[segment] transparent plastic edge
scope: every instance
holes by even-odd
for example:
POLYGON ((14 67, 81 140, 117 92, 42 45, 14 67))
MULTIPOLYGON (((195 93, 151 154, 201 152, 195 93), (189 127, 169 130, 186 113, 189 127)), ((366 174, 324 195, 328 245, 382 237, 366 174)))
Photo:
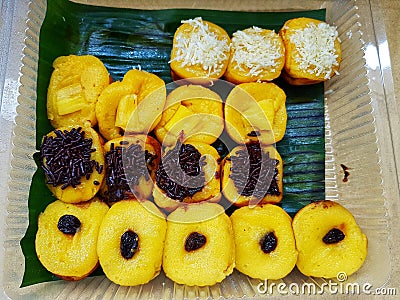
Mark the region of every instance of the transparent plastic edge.
POLYGON ((25 46, 25 36, 26 24, 29 8, 29 0, 21 1, 2 1, 1 4, 3 22, 1 27, 0 36, 2 40, 1 63, 1 99, 0 104, 1 108, 0 115, 0 142, 0 191, 0 203, 4 209, 1 210, 0 217, 0 243, 0 265, 2 266, 0 274, 0 281, 1 287, 0 294, 0 298, 5 299, 9 298, 6 292, 6 272, 5 263, 6 241, 7 237, 6 233, 8 221, 8 216, 6 208, 9 202, 11 175, 12 169, 12 155, 10 149, 14 148, 13 140, 15 136, 13 132, 15 125, 17 114, 18 99, 20 95, 19 90, 21 85, 20 80, 23 54, 23 50, 25 46))
POLYGON ((371 83, 371 87, 374 97, 379 101, 373 101, 372 104, 377 114, 385 115, 389 118, 376 118, 376 125, 381 137, 378 141, 380 150, 381 165, 384 189, 384 195, 387 200, 385 204, 387 208, 389 225, 388 223, 389 237, 388 245, 390 252, 391 270, 390 277, 383 287, 391 288, 397 286, 400 281, 400 272, 398 268, 400 264, 400 259, 397 251, 400 249, 400 239, 396 228, 400 228, 400 224, 399 220, 400 214, 400 193, 399 189, 400 177, 399 171, 400 161, 400 137, 397 133, 400 126, 399 110, 396 102, 393 82, 392 69, 388 44, 382 11, 381 2, 369 0, 373 31, 368 37, 371 41, 374 37, 376 55, 375 60, 379 62, 379 68, 371 68, 369 75, 371 83), (385 136, 391 136, 387 140, 385 136))

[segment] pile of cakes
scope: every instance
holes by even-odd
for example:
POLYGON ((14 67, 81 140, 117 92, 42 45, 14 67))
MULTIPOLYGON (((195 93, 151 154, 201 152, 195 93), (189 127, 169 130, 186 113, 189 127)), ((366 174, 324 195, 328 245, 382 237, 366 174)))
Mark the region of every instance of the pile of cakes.
POLYGON ((157 75, 134 69, 127 72, 121 81, 112 81, 103 63, 95 57, 70 55, 56 58, 48 90, 47 108, 49 120, 55 129, 44 137, 40 148, 42 164, 47 186, 57 199, 40 214, 35 244, 38 258, 47 270, 59 277, 68 280, 78 280, 87 276, 100 264, 106 276, 118 285, 131 286, 148 283, 163 270, 168 278, 179 284, 203 286, 220 282, 236 269, 252 278, 279 279, 289 274, 295 266, 306 275, 330 278, 343 271, 350 275, 361 267, 367 254, 367 240, 349 211, 334 201, 315 201, 299 211, 293 219, 277 205, 283 198, 283 161, 274 145, 283 138, 286 128, 286 94, 280 87, 271 81, 282 74, 292 84, 309 84, 329 79, 337 72, 340 60, 340 48, 333 27, 323 22, 302 18, 287 21, 279 33, 255 27, 235 32, 231 39, 222 28, 215 24, 196 18, 182 22, 175 35, 170 64, 173 79, 183 78, 185 82, 167 94, 165 83, 157 75), (223 77, 236 85, 224 98, 206 86, 209 82, 223 77), (224 158, 212 145, 225 131, 235 145, 224 158), (237 209, 228 217, 223 205, 225 200, 237 209), (312 43, 304 42, 304 38, 316 40, 312 43), (324 42, 322 53, 313 53, 321 48, 324 42), (202 42, 205 48, 195 47, 202 42))
POLYGON ((272 30, 260 28, 255 26, 234 32, 231 39, 224 29, 215 24, 205 21, 200 17, 183 21, 182 25, 178 28, 174 36, 170 62, 171 72, 174 79, 185 79, 196 82, 205 82, 222 78, 236 84, 259 81, 270 81, 282 75, 290 84, 299 85, 318 83, 329 79, 338 73, 341 57, 341 47, 336 28, 322 21, 308 18, 297 18, 288 20, 277 34, 272 30))

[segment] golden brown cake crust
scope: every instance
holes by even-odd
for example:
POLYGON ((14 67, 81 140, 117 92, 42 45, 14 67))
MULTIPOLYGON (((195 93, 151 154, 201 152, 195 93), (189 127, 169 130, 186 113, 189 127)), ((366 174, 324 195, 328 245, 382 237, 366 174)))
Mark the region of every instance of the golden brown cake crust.
POLYGON ((233 272, 235 261, 234 257, 235 249, 232 226, 229 218, 225 213, 223 208, 220 204, 202 202, 202 203, 187 204, 177 209, 168 216, 168 226, 163 261, 163 268, 168 278, 180 284, 185 284, 191 286, 205 286, 214 284, 220 282, 233 272), (197 242, 191 244, 190 240, 193 235, 198 237, 202 237, 202 239, 197 238, 197 242), (193 249, 193 244, 197 245, 193 249))
POLYGON ((253 26, 253 27, 238 31, 234 33, 232 39, 230 60, 226 71, 223 77, 228 81, 237 84, 248 82, 263 81, 270 81, 277 78, 280 74, 285 62, 285 50, 283 42, 280 36, 273 31, 253 26))
POLYGON ((341 47, 336 28, 324 22, 309 18, 295 18, 287 21, 281 29, 279 33, 285 45, 285 59, 284 76, 290 84, 301 85, 308 84, 312 84, 327 80, 338 73, 341 60, 341 47))
POLYGON ((337 276, 339 272, 344 272, 348 276, 354 273, 362 266, 367 255, 367 251, 368 243, 366 235, 362 232, 354 217, 345 207, 334 201, 325 200, 310 203, 297 212, 293 219, 293 229, 299 254, 297 265, 298 269, 305 275, 310 276, 329 278, 333 278, 337 276))
POLYGON ((38 225, 38 230, 35 241, 35 247, 38 258, 46 269, 60 278, 67 280, 79 280, 87 276, 97 267, 98 263, 97 249, 96 248, 99 228, 102 221, 103 217, 108 211, 108 206, 95 197, 93 200, 80 204, 69 204, 58 200, 48 205, 43 213, 39 214, 38 225), (77 220, 76 227, 70 228, 71 221, 66 222, 60 221, 67 216, 69 221, 72 215, 77 220), (70 232, 73 228, 76 233, 64 233, 70 232))

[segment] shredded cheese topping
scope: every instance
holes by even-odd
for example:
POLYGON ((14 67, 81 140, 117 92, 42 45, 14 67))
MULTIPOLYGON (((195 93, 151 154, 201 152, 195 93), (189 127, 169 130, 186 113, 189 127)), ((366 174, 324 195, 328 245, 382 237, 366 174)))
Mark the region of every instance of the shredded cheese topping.
POLYGON ((264 30, 258 27, 254 26, 243 31, 238 31, 233 34, 232 39, 232 46, 233 52, 232 61, 236 62, 234 68, 244 72, 244 71, 248 70, 246 76, 257 76, 267 69, 271 72, 275 72, 278 60, 283 56, 281 52, 281 43, 279 38, 274 31, 269 31, 265 34, 264 30))
MULTIPOLYGON (((325 23, 321 23, 317 24, 313 23, 308 23, 305 29, 299 29, 289 36, 290 41, 294 44, 297 51, 295 57, 295 61, 299 64, 299 68, 311 74, 315 74, 318 76, 323 75, 325 79, 329 79, 332 73, 332 67, 339 64, 337 60, 338 56, 336 53, 334 45, 335 40, 338 36, 338 33, 335 27, 325 23)), ((339 73, 336 70, 335 73, 339 73)))
POLYGON ((199 65, 202 66, 203 70, 207 72, 208 76, 219 73, 224 68, 224 63, 228 58, 230 50, 229 40, 225 38, 221 39, 215 32, 211 31, 207 23, 203 22, 202 17, 195 17, 197 18, 181 21, 181 23, 186 23, 191 25, 190 33, 187 37, 183 33, 179 33, 176 38, 174 46, 177 49, 176 56, 168 62, 176 61, 180 62, 182 67, 199 65))

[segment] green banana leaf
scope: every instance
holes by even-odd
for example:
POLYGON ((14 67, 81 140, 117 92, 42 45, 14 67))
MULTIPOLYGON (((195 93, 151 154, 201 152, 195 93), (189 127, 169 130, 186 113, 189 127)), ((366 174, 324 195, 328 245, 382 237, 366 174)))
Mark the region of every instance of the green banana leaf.
MULTIPOLYGON (((46 16, 41 29, 37 87, 36 135, 37 141, 36 149, 38 150, 43 136, 53 129, 48 121, 46 111, 46 96, 54 59, 59 56, 73 54, 93 54, 103 61, 114 80, 120 80, 127 71, 139 65, 145 70, 157 74, 167 83, 172 82, 168 62, 172 45, 173 35, 181 20, 200 16, 204 19, 218 24, 230 34, 239 29, 244 29, 253 25, 278 31, 287 19, 298 17, 309 17, 321 20, 325 20, 325 10, 293 12, 236 12, 186 9, 144 10, 122 9, 92 6, 73 3, 66 0, 48 0, 46 16)), ((324 89, 322 84, 298 87, 291 86, 279 79, 275 82, 284 89, 287 95, 287 105, 288 119, 286 137, 276 145, 284 161, 284 196, 281 205, 291 216, 310 201, 324 199, 325 189, 324 181, 325 173, 324 89)), ((29 197, 29 226, 21 244, 25 259, 25 271, 21 287, 57 279, 42 266, 36 255, 34 243, 38 216, 54 198, 46 186, 44 173, 39 167, 33 177, 29 197)), ((39 156, 37 152, 34 157, 38 166, 40 166, 39 156)), ((100 267, 92 275, 103 274, 100 267)), ((221 155, 224 150, 222 146, 221 155)))

